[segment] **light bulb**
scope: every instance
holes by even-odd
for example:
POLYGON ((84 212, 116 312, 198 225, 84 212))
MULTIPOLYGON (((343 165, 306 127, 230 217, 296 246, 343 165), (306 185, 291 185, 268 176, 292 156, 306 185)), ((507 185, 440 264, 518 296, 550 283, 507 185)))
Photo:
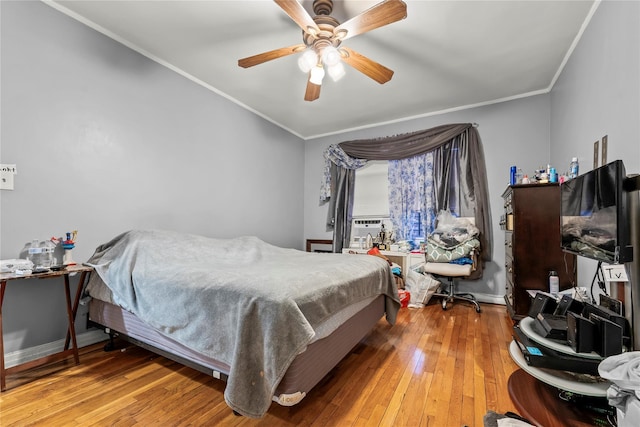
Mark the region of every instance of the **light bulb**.
POLYGON ((319 63, 318 65, 312 68, 310 72, 310 76, 309 81, 314 84, 317 85, 321 85, 322 81, 324 77, 325 73, 323 66, 319 63))
POLYGON ((312 50, 307 50, 298 58, 298 66, 303 72, 308 73, 317 63, 317 54, 312 50))
POLYGON ((328 67, 328 72, 333 81, 337 81, 341 79, 346 73, 343 65, 341 61, 336 64, 328 67))
POLYGON ((323 49, 322 55, 322 59, 324 63, 328 66, 332 66, 340 63, 341 58, 340 54, 336 48, 332 46, 329 46, 323 49))

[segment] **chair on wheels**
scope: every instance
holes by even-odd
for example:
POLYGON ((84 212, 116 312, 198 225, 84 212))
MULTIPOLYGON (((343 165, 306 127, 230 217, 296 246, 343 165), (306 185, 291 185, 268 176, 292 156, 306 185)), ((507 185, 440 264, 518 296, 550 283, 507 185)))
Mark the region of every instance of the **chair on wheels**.
POLYGON ((438 215, 438 224, 427 240, 425 250, 425 263, 422 271, 443 279, 442 283, 447 282, 448 288, 445 292, 433 294, 442 298, 442 309, 446 310, 448 303, 456 299, 467 301, 473 304, 477 312, 482 312, 476 297, 469 293, 457 293, 455 289, 456 285, 456 279, 467 278, 472 275, 476 278, 482 270, 482 266, 478 256, 481 249, 474 217, 453 217, 449 212, 441 211, 438 215), (464 264, 450 262, 461 258, 470 258, 472 263, 464 264))
POLYGON ((469 277, 475 269, 477 260, 477 256, 474 251, 471 255, 474 264, 464 264, 464 265, 441 262, 426 262, 423 267, 424 272, 429 273, 437 278, 446 280, 447 284, 447 288, 446 292, 435 293, 433 296, 437 296, 442 298, 442 309, 447 310, 447 304, 455 299, 467 301, 473 304, 477 313, 481 313, 481 307, 473 294, 469 293, 458 293, 455 291, 456 279, 469 277))

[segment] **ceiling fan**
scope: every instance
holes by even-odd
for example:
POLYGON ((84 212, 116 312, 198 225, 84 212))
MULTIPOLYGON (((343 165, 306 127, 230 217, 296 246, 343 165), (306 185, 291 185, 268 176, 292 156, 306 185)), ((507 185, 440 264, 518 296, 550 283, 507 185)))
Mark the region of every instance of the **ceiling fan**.
POLYGON ((358 15, 341 24, 331 15, 333 8, 333 0, 313 0, 313 9, 316 16, 312 18, 297 0, 274 0, 303 31, 303 43, 266 52, 238 60, 238 65, 246 68, 289 55, 304 52, 299 59, 298 64, 301 69, 309 74, 304 100, 311 101, 319 98, 321 83, 325 75, 325 65, 331 77, 337 80, 344 74, 342 61, 381 84, 387 83, 392 77, 393 71, 347 47, 340 46, 344 40, 406 18, 406 4, 400 0, 384 0, 358 15))

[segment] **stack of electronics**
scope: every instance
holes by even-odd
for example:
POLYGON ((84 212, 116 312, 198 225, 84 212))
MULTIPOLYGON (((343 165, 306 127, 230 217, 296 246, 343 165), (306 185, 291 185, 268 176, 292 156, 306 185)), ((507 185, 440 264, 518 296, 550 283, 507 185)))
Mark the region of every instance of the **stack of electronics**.
POLYGON ((528 315, 533 321, 528 322, 535 334, 548 340, 552 343, 568 346, 576 353, 575 355, 562 351, 558 351, 539 342, 542 340, 534 340, 523 332, 520 325, 514 326, 514 336, 528 364, 532 366, 587 374, 598 375, 598 365, 603 358, 622 353, 625 346, 630 347, 630 326, 622 311, 624 306, 620 301, 602 295, 598 305, 575 300, 570 295, 563 295, 560 300, 549 294, 537 292, 528 315))

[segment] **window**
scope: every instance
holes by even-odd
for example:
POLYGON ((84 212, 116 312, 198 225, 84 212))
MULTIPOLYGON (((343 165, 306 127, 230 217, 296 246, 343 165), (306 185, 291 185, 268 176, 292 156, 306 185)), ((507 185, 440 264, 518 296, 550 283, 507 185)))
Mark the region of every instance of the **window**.
POLYGON ((388 161, 370 161, 363 167, 356 170, 356 177, 354 187, 354 199, 352 216, 357 217, 366 216, 389 217, 388 173, 388 161))
POLYGON ((433 156, 430 152, 403 160, 385 161, 371 161, 365 166, 357 170, 354 189, 353 217, 379 217, 390 218, 391 227, 387 226, 387 230, 391 229, 396 240, 400 241, 409 240, 417 247, 432 230, 435 218, 433 184, 433 156))

